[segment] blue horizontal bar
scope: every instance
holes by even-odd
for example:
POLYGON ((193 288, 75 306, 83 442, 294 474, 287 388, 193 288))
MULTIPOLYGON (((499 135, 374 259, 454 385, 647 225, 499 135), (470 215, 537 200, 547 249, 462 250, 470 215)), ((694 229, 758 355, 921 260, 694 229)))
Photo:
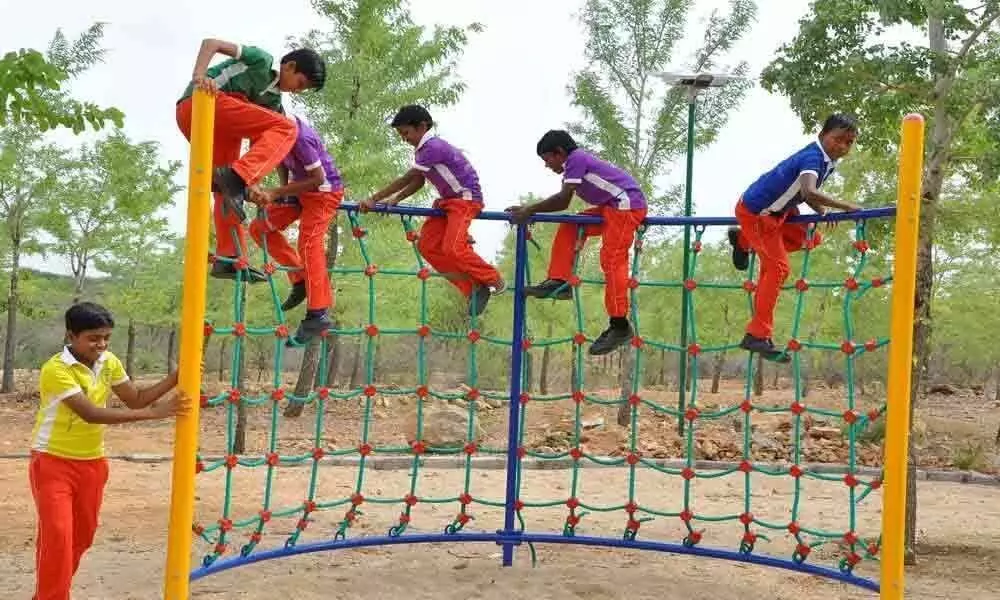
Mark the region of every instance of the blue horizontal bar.
MULTIPOLYGON (((853 212, 833 212, 823 216, 813 214, 793 216, 789 221, 806 223, 823 222, 857 221, 893 217, 896 213, 896 206, 888 206, 853 212)), ((645 219, 645 225, 668 226, 728 226, 737 224, 735 217, 682 217, 652 216, 645 219)), ((531 216, 531 222, 590 224, 602 223, 601 217, 559 213, 542 213, 531 216)), ((438 209, 404 206, 390 206, 378 205, 370 212, 376 214, 389 214, 420 217, 443 216, 444 212, 438 209)), ((510 213, 495 211, 483 211, 475 218, 482 220, 510 222, 510 213)), ((358 204, 342 204, 339 209, 348 212, 357 212, 358 204)))
POLYGON ((879 592, 879 584, 872 580, 844 573, 837 569, 804 563, 798 564, 791 560, 756 554, 744 554, 736 551, 698 547, 687 547, 681 544, 652 541, 582 536, 569 537, 556 534, 517 533, 506 535, 499 533, 419 534, 395 536, 374 536, 317 542, 262 551, 218 561, 207 567, 199 568, 191 573, 190 580, 193 581, 231 569, 263 561, 317 552, 377 546, 437 543, 513 543, 564 544, 655 551, 697 556, 783 569, 818 576, 852 585, 875 592, 879 592))

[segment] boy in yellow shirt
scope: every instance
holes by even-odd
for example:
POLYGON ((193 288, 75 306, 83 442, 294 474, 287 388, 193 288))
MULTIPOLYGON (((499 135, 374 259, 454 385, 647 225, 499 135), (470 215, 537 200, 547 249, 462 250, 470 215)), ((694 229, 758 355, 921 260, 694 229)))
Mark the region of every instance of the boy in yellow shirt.
POLYGON ((120 360, 107 349, 114 325, 112 314, 100 305, 83 301, 69 308, 64 316, 68 343, 63 350, 44 363, 39 377, 40 405, 33 430, 29 478, 38 516, 36 547, 36 588, 34 600, 69 600, 71 584, 81 558, 93 541, 108 471, 103 442, 105 425, 168 418, 185 413, 190 401, 177 394, 162 398, 177 386, 177 372, 172 373, 155 385, 141 390, 130 380, 120 360), (113 392, 128 408, 107 407, 107 400, 113 392))

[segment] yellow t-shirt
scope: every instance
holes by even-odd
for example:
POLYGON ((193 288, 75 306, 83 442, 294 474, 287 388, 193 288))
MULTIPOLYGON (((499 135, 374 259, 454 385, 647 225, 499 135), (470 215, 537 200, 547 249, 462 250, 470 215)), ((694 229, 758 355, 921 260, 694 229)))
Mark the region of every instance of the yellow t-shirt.
POLYGON ((96 406, 105 407, 113 387, 129 380, 121 361, 112 352, 104 352, 91 369, 74 358, 67 348, 43 364, 39 378, 40 404, 32 434, 32 450, 70 459, 93 459, 104 457, 104 425, 87 423, 61 401, 81 392, 96 406))

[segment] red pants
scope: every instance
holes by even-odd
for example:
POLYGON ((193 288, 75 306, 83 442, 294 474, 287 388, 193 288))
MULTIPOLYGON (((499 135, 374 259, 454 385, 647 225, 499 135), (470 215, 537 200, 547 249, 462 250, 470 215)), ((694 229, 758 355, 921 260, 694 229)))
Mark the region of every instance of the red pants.
MULTIPOLYGON (((786 223, 788 217, 799 214, 797 209, 792 209, 783 214, 775 215, 762 215, 751 213, 741 201, 737 204, 735 214, 740 227, 739 245, 745 250, 753 250, 759 258, 760 274, 756 289, 753 316, 745 331, 756 338, 770 339, 773 333, 773 317, 780 291, 790 272, 788 253, 798 251, 804 247, 808 234, 808 225, 804 223, 786 223)), ((820 233, 816 230, 813 234, 813 244, 819 244, 822 240, 820 233)))
POLYGON ((97 527, 104 487, 108 478, 108 465, 106 459, 82 460, 70 460, 43 453, 33 452, 29 466, 29 479, 38 517, 36 545, 36 590, 32 600, 69 600, 72 581, 83 555, 91 547, 97 527))
POLYGON ((418 244, 418 249, 423 258, 437 271, 445 276, 464 296, 469 297, 475 284, 490 285, 502 280, 499 272, 476 253, 472 248, 468 231, 471 221, 483 210, 480 203, 462 199, 438 199, 433 206, 442 210, 447 214, 442 217, 431 217, 426 220, 421 228, 418 244))
MULTIPOLYGON (((628 293, 628 282, 630 274, 628 255, 634 240, 636 231, 646 217, 647 209, 620 210, 615 207, 595 207, 582 211, 582 215, 595 215, 603 217, 603 224, 587 225, 583 227, 583 238, 601 235, 600 265, 605 277, 605 306, 609 317, 626 317, 629 308, 628 293)), ((574 223, 560 223, 553 243, 548 274, 548 279, 569 280, 572 275, 578 228, 574 223)))
POLYGON ((293 267, 299 270, 289 272, 289 279, 293 284, 305 280, 307 293, 307 310, 329 309, 332 304, 332 292, 327 265, 325 238, 330 224, 343 198, 343 191, 331 192, 314 192, 304 193, 299 196, 299 205, 285 204, 271 204, 266 207, 264 219, 255 219, 250 226, 250 234, 261 248, 266 240, 267 251, 276 262, 286 267, 293 267), (299 219, 298 252, 290 246, 282 231, 299 219))
MULTIPOLYGON (((290 151, 295 142, 297 134, 297 123, 280 114, 247 101, 241 95, 221 93, 216 96, 213 150, 213 167, 230 166, 249 185, 254 185, 275 168, 290 151), (250 150, 243 156, 239 157, 243 138, 253 139, 250 150)), ((235 215, 225 213, 221 196, 216 194, 213 208, 216 234, 216 253, 221 256, 232 257, 246 254, 246 231, 235 215)), ((192 111, 192 100, 188 97, 176 106, 177 123, 182 133, 190 140, 192 111)))

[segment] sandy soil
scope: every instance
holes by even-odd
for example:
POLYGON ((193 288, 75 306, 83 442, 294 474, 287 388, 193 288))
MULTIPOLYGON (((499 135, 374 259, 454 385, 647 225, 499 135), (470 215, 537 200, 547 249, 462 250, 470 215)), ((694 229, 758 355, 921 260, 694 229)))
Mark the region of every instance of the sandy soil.
MULTIPOLYGON (((471 544, 358 550, 309 555, 247 566, 196 582, 191 591, 195 599, 271 599, 277 593, 295 598, 486 600, 506 598, 569 599, 736 599, 870 598, 870 593, 781 570, 703 559, 627 551, 548 546, 538 548, 538 567, 532 570, 527 549, 519 550, 515 569, 500 569, 497 546, 471 544)), ((115 462, 107 491, 98 540, 80 568, 73 599, 152 599, 160 597, 170 465, 115 462)), ((1000 488, 924 482, 920 488, 922 561, 908 573, 909 599, 990 599, 1000 583, 1000 488)), ((0 461, 0 516, 6 525, 0 533, 0 598, 30 598, 32 579, 33 513, 26 487, 25 461, 0 461)), ((456 496, 464 486, 460 470, 422 470, 416 494, 424 500, 414 507, 410 533, 437 532, 454 517, 458 503, 431 504, 428 500, 456 496)), ((813 482, 803 486, 801 523, 837 531, 847 528, 847 491, 842 484, 813 482)), ((739 514, 743 499, 742 483, 736 476, 714 480, 698 480, 693 487, 692 506, 700 515, 739 514)), ((612 505, 624 503, 626 470, 589 469, 581 473, 578 496, 589 504, 612 505)), ((756 479, 750 505, 757 519, 787 521, 793 497, 786 480, 756 479)), ((234 469, 234 496, 229 515, 235 519, 254 515, 262 500, 263 469, 234 469)), ((674 511, 682 502, 676 478, 645 475, 637 484, 636 500, 645 505, 674 511)), ((531 471, 525 475, 525 500, 554 500, 569 496, 570 471, 531 471)), ((298 505, 308 492, 309 468, 279 468, 273 507, 298 505)), ((368 498, 402 498, 409 490, 409 474, 404 471, 371 471, 361 487, 368 498)), ((321 468, 316 497, 322 500, 348 498, 356 482, 356 468, 321 468)), ((397 521, 401 503, 383 506, 369 503, 350 536, 381 535, 397 521)), ((198 520, 209 523, 221 515, 223 474, 216 472, 199 477, 198 520)), ((624 511, 585 515, 577 530, 582 535, 621 536, 624 511)), ((565 505, 549 508, 529 508, 524 511, 530 531, 559 532, 567 513, 565 505)), ((316 512, 301 541, 327 539, 345 513, 342 507, 316 512)), ((476 499, 503 498, 502 471, 476 471, 469 488, 476 499)), ((704 546, 735 548, 742 527, 731 524, 705 524, 704 546)), ((639 538, 678 541, 682 523, 675 518, 659 518, 643 524, 639 538)), ((859 503, 857 531, 865 538, 877 534, 878 496, 859 503)), ((500 512, 474 503, 469 531, 492 531, 501 525, 500 512)), ((297 515, 269 522, 261 547, 280 546, 294 527, 297 515)), ((787 557, 793 542, 779 531, 771 541, 758 544, 761 553, 787 557)), ((809 561, 832 566, 842 550, 831 544, 815 551, 809 561)), ((865 561, 858 568, 859 575, 877 578, 877 562, 865 561)), ((237 547, 247 540, 247 530, 233 532, 237 547)), ((195 549, 195 561, 210 547, 201 542, 195 549)))

